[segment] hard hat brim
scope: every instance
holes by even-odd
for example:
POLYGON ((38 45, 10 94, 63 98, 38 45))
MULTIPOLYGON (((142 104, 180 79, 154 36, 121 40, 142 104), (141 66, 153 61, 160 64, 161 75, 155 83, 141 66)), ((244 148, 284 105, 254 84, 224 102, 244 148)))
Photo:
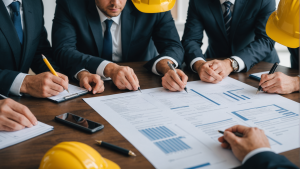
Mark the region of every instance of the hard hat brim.
POLYGON ((267 23, 266 26, 266 32, 269 37, 275 41, 281 44, 290 48, 298 48, 299 46, 299 38, 296 38, 291 36, 279 29, 277 27, 274 22, 276 16, 276 12, 277 11, 273 12, 269 18, 267 23))
POLYGON ((176 2, 176 0, 171 1, 173 2, 168 3, 166 2, 165 4, 159 5, 151 5, 140 3, 135 3, 133 0, 133 3, 137 9, 141 12, 146 13, 159 13, 169 11, 173 8, 176 2))
POLYGON ((103 158, 107 164, 108 168, 107 166, 107 169, 120 169, 120 166, 118 165, 114 162, 105 158, 103 158))

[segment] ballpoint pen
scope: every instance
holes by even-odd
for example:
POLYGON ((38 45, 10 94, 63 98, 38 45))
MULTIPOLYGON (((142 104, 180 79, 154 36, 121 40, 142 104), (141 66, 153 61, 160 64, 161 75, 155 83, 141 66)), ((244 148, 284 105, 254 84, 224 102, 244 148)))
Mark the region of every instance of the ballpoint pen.
MULTIPOLYGON (((171 70, 172 68, 173 72, 174 70, 175 72, 179 78, 180 78, 180 77, 177 72, 173 65, 168 61, 167 63, 171 70)), ((184 90, 188 93, 187 88, 185 86, 184 90)))
MULTIPOLYGON (((269 73, 269 75, 274 73, 279 63, 277 62, 275 63, 274 64, 271 69, 269 73)), ((260 85, 256 93, 257 94, 260 90, 261 92, 262 88, 260 85)))
POLYGON ((109 143, 104 142, 100 140, 101 141, 95 140, 98 144, 99 145, 106 148, 113 150, 122 154, 132 156, 136 156, 136 155, 135 153, 131 151, 117 146, 109 143))
POLYGON ((141 89, 142 88, 138 87, 138 90, 142 93, 141 89))
MULTIPOLYGON (((243 134, 237 132, 233 132, 233 134, 234 134, 238 137, 243 137, 243 134)), ((218 130, 219 133, 224 134, 224 131, 218 130)))
POLYGON ((4 98, 2 99, 6 99, 9 98, 5 96, 0 94, 0 97, 4 98))
MULTIPOLYGON (((60 77, 58 75, 49 62, 46 57, 42 54, 43 60, 53 75, 58 76, 56 77, 60 77)), ((67 89, 66 90, 69 94, 69 90, 67 89)))

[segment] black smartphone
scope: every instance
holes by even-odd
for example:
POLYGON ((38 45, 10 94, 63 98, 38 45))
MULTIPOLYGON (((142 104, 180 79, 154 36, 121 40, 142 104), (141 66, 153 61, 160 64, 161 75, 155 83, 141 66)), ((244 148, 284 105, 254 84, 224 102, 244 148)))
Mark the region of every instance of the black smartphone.
POLYGON ((93 133, 100 130, 104 128, 104 125, 97 123, 93 121, 88 120, 82 117, 69 113, 65 113, 60 115, 59 115, 55 117, 55 120, 62 123, 70 126, 81 130, 88 133, 93 133))

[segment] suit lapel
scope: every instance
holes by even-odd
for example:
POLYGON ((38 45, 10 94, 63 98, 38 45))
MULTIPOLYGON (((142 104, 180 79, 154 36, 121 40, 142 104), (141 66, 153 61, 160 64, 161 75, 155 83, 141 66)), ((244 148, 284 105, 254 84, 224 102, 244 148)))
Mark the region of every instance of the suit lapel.
MULTIPOLYGON (((221 5, 219 0, 210 0, 210 3, 212 4, 209 5, 212 13, 214 15, 215 19, 219 26, 221 31, 224 36, 224 38, 228 41, 229 41, 226 33, 225 25, 222 12, 221 5)), ((240 0, 235 0, 238 1, 240 0)))
POLYGON ((247 5, 247 0, 236 0, 234 6, 232 19, 230 35, 230 39, 233 40, 235 34, 233 33, 237 31, 236 30, 240 21, 241 17, 242 15, 243 17, 243 12, 246 10, 244 10, 247 5))
POLYGON ((121 31, 122 49, 122 59, 123 61, 127 61, 128 59, 127 57, 131 41, 131 38, 134 27, 135 21, 135 16, 133 15, 132 6, 131 8, 130 3, 127 2, 127 3, 122 12, 121 17, 121 31))
POLYGON ((101 57, 103 45, 102 28, 99 14, 96 8, 96 5, 94 0, 88 0, 87 11, 87 19, 89 23, 94 39, 95 40, 98 51, 99 58, 100 57, 101 57))
POLYGON ((15 61, 16 66, 19 71, 19 65, 21 58, 21 52, 22 50, 20 42, 14 26, 6 8, 3 2, 1 0, 0 5, 0 28, 7 40, 12 50, 15 61))
POLYGON ((30 47, 31 41, 33 40, 32 38, 34 37, 35 29, 36 23, 35 25, 35 20, 32 7, 31 1, 25 0, 26 1, 22 1, 23 5, 23 10, 24 26, 24 42, 23 46, 22 61, 20 64, 21 69, 22 68, 25 58, 26 60, 26 55, 27 49, 31 48, 30 47))

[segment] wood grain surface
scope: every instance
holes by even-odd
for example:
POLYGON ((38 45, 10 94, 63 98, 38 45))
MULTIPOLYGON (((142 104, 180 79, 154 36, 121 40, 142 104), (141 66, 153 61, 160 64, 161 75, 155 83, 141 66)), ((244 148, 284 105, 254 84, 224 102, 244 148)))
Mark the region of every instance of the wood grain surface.
MULTIPOLYGON (((13 97, 11 98, 29 107, 39 121, 54 126, 54 130, 45 134, 39 136, 13 146, 0 150, 0 169, 37 169, 45 153, 51 148, 60 142, 69 141, 78 141, 89 145, 99 152, 104 157, 116 162, 121 168, 126 169, 130 168, 137 169, 135 168, 141 169, 154 168, 146 158, 131 144, 111 125, 81 99, 86 98, 102 96, 127 92, 118 90, 116 86, 110 81, 105 81, 105 91, 101 94, 88 94, 69 101, 58 104, 52 102, 46 99, 40 99, 29 97, 13 97), (92 134, 88 134, 69 127, 54 121, 54 117, 67 112, 69 112, 103 124, 105 126, 103 130, 92 134), (102 140, 131 150, 137 154, 137 157, 128 157, 106 149, 96 145, 95 140, 102 140)), ((161 77, 155 75, 147 71, 143 66, 146 62, 134 62, 130 63, 122 63, 121 65, 131 66, 134 70, 139 79, 140 85, 142 90, 157 87, 162 87, 161 82, 161 77)), ((248 73, 233 73, 229 76, 257 88, 258 86, 258 81, 249 78, 249 74, 265 71, 269 71, 273 64, 262 62, 254 66, 248 73)), ((285 156, 295 164, 300 167, 299 152, 299 148, 281 154, 285 156)), ((280 66, 278 66, 277 70, 289 75, 297 76, 299 71, 280 66)), ((188 75, 190 81, 199 80, 199 76, 186 68, 184 68, 184 72, 188 75)), ((299 91, 293 94, 283 95, 283 96, 300 103, 299 91)), ((78 85, 78 82, 70 82, 73 84, 78 85)))

